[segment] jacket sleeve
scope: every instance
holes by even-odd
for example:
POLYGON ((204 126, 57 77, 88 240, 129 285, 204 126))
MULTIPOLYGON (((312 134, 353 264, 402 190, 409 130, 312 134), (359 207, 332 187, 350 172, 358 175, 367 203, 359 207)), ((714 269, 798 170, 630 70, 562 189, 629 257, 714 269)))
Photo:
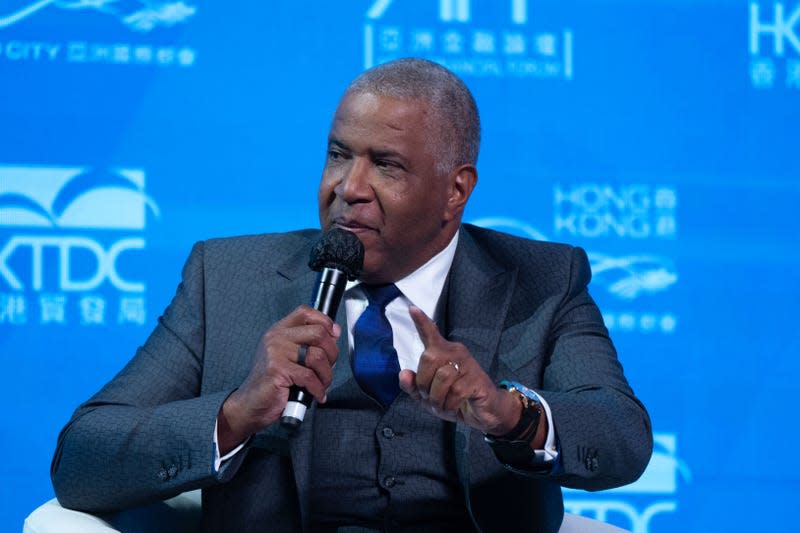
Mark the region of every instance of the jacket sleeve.
POLYGON ((548 342, 549 361, 544 370, 541 392, 551 408, 560 453, 558 466, 550 474, 550 479, 568 487, 592 490, 612 488, 635 481, 645 469, 652 452, 652 434, 649 416, 641 402, 636 398, 625 377, 599 310, 586 289, 591 277, 588 260, 582 248, 572 248, 569 275, 565 290, 553 313, 548 342))
POLYGON ((213 465, 214 447, 212 436, 219 409, 231 390, 200 396, 205 334, 204 315, 204 244, 199 242, 194 247, 183 270, 182 279, 175 296, 146 342, 122 371, 89 400, 78 408, 59 436, 51 468, 51 477, 59 502, 65 507, 92 512, 107 512, 173 496, 181 492, 216 483, 227 474, 215 472, 213 465))

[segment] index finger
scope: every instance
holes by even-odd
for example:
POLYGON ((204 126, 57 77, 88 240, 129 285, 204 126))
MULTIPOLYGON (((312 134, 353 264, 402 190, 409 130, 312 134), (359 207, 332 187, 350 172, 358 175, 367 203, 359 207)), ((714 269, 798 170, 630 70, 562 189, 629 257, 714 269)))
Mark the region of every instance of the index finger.
POLYGON ((443 339, 436 324, 421 310, 414 306, 409 306, 409 313, 414 323, 424 345, 427 349, 430 343, 443 339))

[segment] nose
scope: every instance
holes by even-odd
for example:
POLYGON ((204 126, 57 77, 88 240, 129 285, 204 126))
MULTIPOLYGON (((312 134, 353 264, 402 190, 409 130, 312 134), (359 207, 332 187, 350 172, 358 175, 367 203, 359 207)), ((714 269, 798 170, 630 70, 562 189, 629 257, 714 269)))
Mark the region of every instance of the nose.
POLYGON ((354 157, 351 164, 345 172, 342 179, 335 189, 335 193, 343 200, 348 203, 367 202, 371 200, 373 192, 370 183, 370 177, 368 161, 361 157, 354 157))

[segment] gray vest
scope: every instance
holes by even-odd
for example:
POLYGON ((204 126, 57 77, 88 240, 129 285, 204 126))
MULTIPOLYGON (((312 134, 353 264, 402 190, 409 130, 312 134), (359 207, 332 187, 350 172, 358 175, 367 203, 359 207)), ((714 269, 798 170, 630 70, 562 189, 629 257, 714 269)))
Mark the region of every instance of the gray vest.
POLYGON ((474 527, 466 507, 465 497, 456 472, 454 448, 454 425, 422 411, 415 401, 402 392, 387 410, 362 391, 352 375, 349 358, 342 358, 334 371, 348 373, 343 384, 329 393, 328 402, 317 406, 313 420, 313 442, 310 507, 313 531, 333 531, 346 526, 358 526, 381 531, 472 531, 474 527))

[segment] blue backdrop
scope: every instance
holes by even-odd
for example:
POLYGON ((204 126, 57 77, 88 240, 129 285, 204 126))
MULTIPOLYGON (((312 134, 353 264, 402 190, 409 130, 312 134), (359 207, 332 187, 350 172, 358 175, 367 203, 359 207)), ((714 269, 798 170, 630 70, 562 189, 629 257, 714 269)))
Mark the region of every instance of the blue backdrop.
POLYGON ((484 127, 479 184, 466 215, 468 221, 538 238, 579 244, 588 250, 595 274, 591 288, 619 350, 628 377, 652 415, 657 447, 645 476, 633 486, 602 493, 564 492, 568 510, 601 518, 638 532, 783 530, 800 492, 800 463, 795 460, 798 341, 792 331, 799 294, 800 166, 800 0, 573 0, 382 0, 265 2, 0 0, 0 361, 5 379, 0 391, 0 523, 17 531, 25 514, 53 495, 47 470, 58 432, 76 405, 94 392, 130 358, 170 299, 192 242, 210 237, 317 226, 315 192, 323 161, 328 123, 343 87, 365 66, 412 54, 437 60, 460 74, 477 96, 484 127))

